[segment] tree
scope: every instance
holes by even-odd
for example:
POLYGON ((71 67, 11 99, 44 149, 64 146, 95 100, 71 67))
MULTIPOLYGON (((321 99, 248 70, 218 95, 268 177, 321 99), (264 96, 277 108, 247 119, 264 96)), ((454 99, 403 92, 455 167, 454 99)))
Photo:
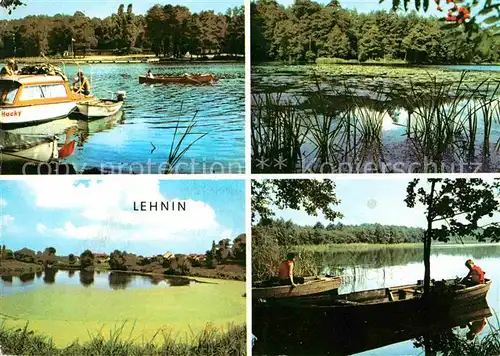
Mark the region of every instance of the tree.
POLYGON ((328 35, 326 45, 326 52, 329 57, 340 58, 348 58, 350 51, 350 44, 348 36, 342 31, 338 25, 335 25, 332 29, 328 35))
POLYGON ((298 180, 300 179, 281 179, 279 180, 252 180, 251 186, 252 194, 252 223, 256 219, 258 215, 263 222, 267 221, 275 215, 270 206, 275 205, 279 209, 283 209, 287 208, 295 210, 304 210, 308 215, 317 216, 320 212, 324 214, 325 218, 331 221, 337 218, 341 218, 342 214, 333 210, 333 206, 340 203, 335 194, 335 183, 328 179, 319 180, 311 179, 298 180))
POLYGON ((487 183, 481 179, 427 179, 430 186, 421 184, 418 178, 408 184, 405 202, 409 208, 413 208, 419 203, 426 207, 427 228, 423 237, 424 247, 424 264, 425 268, 424 281, 424 295, 428 295, 430 287, 430 257, 432 240, 448 242, 451 236, 473 236, 480 241, 490 240, 494 242, 500 242, 500 222, 487 222, 483 224, 485 218, 491 218, 495 212, 500 212, 500 203, 499 199, 500 187, 500 182, 487 183))
POLYGON ((9 14, 11 14, 14 9, 19 6, 24 5, 25 5, 22 1, 18 0, 0 0, 0 7, 6 8, 7 9, 9 14))
POLYGON ((91 251, 87 249, 80 255, 80 266, 83 271, 83 269, 90 270, 88 269, 93 269, 94 260, 94 256, 92 252, 91 251))
POLYGON ((215 241, 214 240, 212 246, 211 250, 207 251, 206 254, 206 262, 208 267, 210 268, 214 268, 216 267, 218 263, 217 258, 217 249, 215 241))
POLYGON ((72 254, 72 253, 68 255, 68 260, 70 265, 74 264, 76 262, 76 258, 74 254, 72 254))
POLYGON ((116 250, 111 253, 109 261, 109 265, 112 270, 127 270, 125 257, 126 256, 126 252, 124 251, 122 252, 118 250, 116 250))

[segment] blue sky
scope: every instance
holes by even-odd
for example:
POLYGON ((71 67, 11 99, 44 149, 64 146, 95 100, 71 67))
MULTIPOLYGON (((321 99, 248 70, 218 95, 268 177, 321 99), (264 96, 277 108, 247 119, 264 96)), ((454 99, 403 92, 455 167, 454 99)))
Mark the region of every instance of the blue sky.
MULTIPOLYGON (((406 189, 409 179, 402 177, 385 177, 381 179, 377 177, 358 179, 334 179, 337 198, 342 201, 335 209, 345 215, 343 219, 335 221, 345 224, 356 225, 366 223, 377 223, 389 225, 400 225, 412 227, 426 227, 425 215, 425 209, 420 205, 410 209, 403 200, 406 196, 406 189)), ((325 225, 330 222, 321 215, 317 217, 307 215, 305 212, 288 209, 280 210, 274 207, 275 215, 286 220, 290 219, 298 225, 313 225, 319 221, 325 225)), ((498 214, 492 218, 496 221, 500 218, 498 214)))
POLYGON ((60 254, 79 253, 88 248, 95 252, 111 252, 114 248, 144 255, 162 254, 169 250, 175 253, 200 253, 210 249, 213 239, 234 238, 245 231, 245 190, 244 181, 221 180, 197 180, 167 181, 149 177, 118 178, 101 180, 81 181, 68 180, 63 177, 38 177, 34 180, 0 182, 0 223, 1 243, 15 250, 25 247, 40 251, 49 246, 55 247, 60 254), (186 201, 186 212, 133 212, 133 201, 162 201, 174 199, 186 201))
POLYGON ((124 4, 126 8, 129 3, 133 4, 134 14, 144 14, 152 7, 156 4, 166 5, 166 4, 187 6, 193 12, 197 13, 203 10, 213 10, 218 13, 219 12, 225 13, 228 8, 238 7, 244 4, 243 0, 222 0, 210 1, 188 0, 151 1, 149 0, 130 0, 126 1, 120 0, 25 0, 27 6, 18 7, 10 16, 5 9, 0 9, 0 19, 13 19, 22 18, 31 15, 48 15, 52 16, 59 13, 73 15, 76 11, 80 11, 91 17, 105 18, 116 12, 120 4, 124 4))

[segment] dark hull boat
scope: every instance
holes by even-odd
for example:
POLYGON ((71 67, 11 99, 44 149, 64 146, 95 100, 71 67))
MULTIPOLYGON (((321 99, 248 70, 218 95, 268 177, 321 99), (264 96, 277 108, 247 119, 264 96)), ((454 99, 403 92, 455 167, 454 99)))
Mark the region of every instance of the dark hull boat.
POLYGON ((257 284, 252 288, 252 299, 256 300, 259 299, 279 299, 318 295, 331 294, 338 294, 337 291, 341 283, 341 277, 306 277, 304 283, 296 286, 298 287, 287 286, 289 285, 281 286, 265 286, 265 283, 257 284))
POLYGON ((168 84, 172 83, 189 84, 209 84, 215 82, 217 79, 211 74, 206 74, 202 75, 195 75, 173 76, 157 76, 153 77, 143 76, 139 76, 139 83, 142 84, 144 83, 149 84, 168 84))
MULTIPOLYGON (((419 332, 437 321, 453 320, 456 316, 471 313, 481 308, 491 284, 489 280, 484 284, 471 287, 458 286, 450 279, 451 287, 443 292, 436 292, 440 284, 436 283, 427 299, 422 297, 423 285, 410 285, 357 292, 335 296, 331 295, 306 296, 290 300, 253 300, 253 333, 264 347, 265 354, 316 354, 348 354, 362 346, 357 344, 361 334, 368 339, 372 333, 387 330, 407 330, 408 324, 413 327, 405 334, 419 332), (347 351, 338 351, 342 343, 347 351), (337 351, 330 353, 330 349, 337 351)), ((389 331, 386 336, 397 331, 389 331)))

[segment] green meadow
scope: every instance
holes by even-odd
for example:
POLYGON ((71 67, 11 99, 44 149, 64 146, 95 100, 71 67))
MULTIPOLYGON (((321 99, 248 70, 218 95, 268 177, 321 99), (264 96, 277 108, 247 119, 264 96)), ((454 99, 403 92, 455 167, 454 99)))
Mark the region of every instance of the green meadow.
MULTIPOLYGON (((204 331, 208 322, 222 332, 226 332, 230 325, 241 325, 246 323, 245 282, 226 280, 197 279, 203 283, 180 287, 138 289, 108 290, 96 288, 83 288, 79 286, 56 284, 22 293, 0 296, 0 322, 4 322, 6 328, 23 328, 29 323, 27 329, 52 339, 56 347, 65 347, 76 341, 83 343, 90 341, 95 335, 102 334, 106 337, 122 327, 121 336, 138 344, 152 341, 155 335, 168 334, 179 342, 190 343, 194 336, 204 331)), ((162 338, 155 338, 154 343, 162 343, 162 338)))

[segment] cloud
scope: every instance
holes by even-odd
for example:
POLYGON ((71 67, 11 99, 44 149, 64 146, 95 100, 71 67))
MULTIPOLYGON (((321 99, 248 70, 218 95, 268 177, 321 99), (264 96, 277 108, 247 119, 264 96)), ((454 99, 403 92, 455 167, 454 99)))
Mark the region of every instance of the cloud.
POLYGON ((120 179, 92 180, 87 183, 70 181, 38 180, 28 181, 27 184, 34 197, 35 204, 41 208, 59 210, 68 210, 77 214, 77 218, 70 218, 63 222, 49 227, 41 223, 37 225, 37 230, 40 234, 48 236, 58 236, 82 240, 90 240, 94 239, 116 241, 187 241, 191 238, 208 240, 208 236, 219 236, 227 234, 228 229, 218 223, 215 210, 208 204, 202 201, 194 200, 180 200, 175 197, 165 197, 160 190, 160 183, 158 179, 148 177, 139 180, 121 176, 120 179), (142 201, 151 202, 171 201, 185 203, 185 211, 172 210, 166 211, 134 211, 134 201, 138 207, 142 201))
POLYGON ((37 232, 41 233, 39 234, 44 234, 47 229, 48 228, 44 225, 40 223, 38 223, 37 226, 37 232))
POLYGON ((0 231, 2 231, 6 226, 10 225, 11 222, 15 220, 15 219, 13 216, 6 214, 0 216, 0 231))

